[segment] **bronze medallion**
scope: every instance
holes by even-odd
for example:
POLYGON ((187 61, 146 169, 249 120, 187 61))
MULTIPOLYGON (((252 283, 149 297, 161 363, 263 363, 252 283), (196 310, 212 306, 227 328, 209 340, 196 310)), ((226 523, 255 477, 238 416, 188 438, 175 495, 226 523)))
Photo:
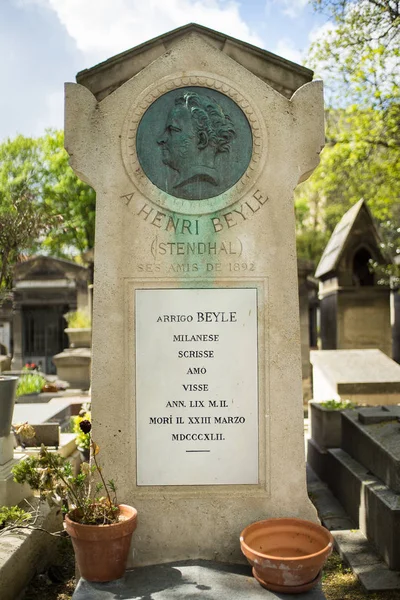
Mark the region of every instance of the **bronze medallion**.
POLYGON ((174 197, 189 200, 203 200, 220 195, 236 184, 245 172, 251 160, 253 143, 251 127, 242 109, 230 98, 219 91, 203 87, 188 86, 170 91, 157 98, 146 111, 140 121, 136 137, 136 149, 139 162, 146 176, 159 189, 174 197))

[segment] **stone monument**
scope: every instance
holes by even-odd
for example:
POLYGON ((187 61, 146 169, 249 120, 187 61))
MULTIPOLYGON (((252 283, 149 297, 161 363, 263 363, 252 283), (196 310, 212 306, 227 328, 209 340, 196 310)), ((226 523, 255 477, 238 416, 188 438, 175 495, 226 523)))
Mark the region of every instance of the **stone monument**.
POLYGON ((294 516, 316 520, 316 513, 306 494, 299 319, 293 189, 315 169, 324 143, 322 83, 311 82, 312 72, 269 53, 197 25, 187 25, 78 74, 78 84, 66 84, 66 145, 74 171, 97 191, 93 321, 92 404, 95 438, 99 445, 105 473, 117 481, 120 500, 138 507, 140 523, 134 540, 136 566, 193 558, 240 562, 239 533, 250 522, 270 517, 294 516))
POLYGON ((390 284, 382 284, 380 274, 371 270, 369 264, 370 259, 380 266, 391 264, 392 260, 384 248, 379 230, 365 201, 361 199, 348 210, 336 226, 318 265, 315 276, 319 281, 322 350, 379 349, 388 356, 392 357, 392 339, 390 307, 390 284))

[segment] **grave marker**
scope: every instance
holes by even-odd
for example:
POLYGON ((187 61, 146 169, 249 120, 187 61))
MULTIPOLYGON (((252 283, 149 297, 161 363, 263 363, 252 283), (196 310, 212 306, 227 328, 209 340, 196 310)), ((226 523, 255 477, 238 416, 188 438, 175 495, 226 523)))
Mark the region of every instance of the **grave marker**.
POLYGON ((92 390, 95 439, 100 444, 104 471, 117 481, 120 499, 137 507, 141 520, 135 540, 135 565, 193 558, 240 561, 239 532, 250 522, 269 517, 290 516, 317 519, 307 495, 305 477, 299 319, 293 188, 316 168, 324 141, 322 83, 310 82, 312 72, 266 52, 194 24, 176 30, 78 75, 81 85, 66 84, 66 144, 74 170, 97 190, 92 390))

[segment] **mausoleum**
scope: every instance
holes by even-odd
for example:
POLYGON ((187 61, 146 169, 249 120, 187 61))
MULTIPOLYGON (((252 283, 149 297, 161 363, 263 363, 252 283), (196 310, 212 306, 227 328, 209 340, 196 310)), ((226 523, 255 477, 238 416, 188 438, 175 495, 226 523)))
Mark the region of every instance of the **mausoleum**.
POLYGON ((70 261, 44 256, 37 256, 22 262, 17 265, 15 269, 13 295, 13 321, 12 325, 13 351, 12 367, 19 370, 26 362, 38 364, 45 373, 55 373, 55 367, 51 358, 68 346, 68 339, 64 332, 67 325, 63 316, 66 312, 75 310, 79 307, 85 307, 88 303, 88 284, 89 272, 87 268, 70 261))
POLYGON ((326 247, 316 270, 315 276, 319 281, 321 342, 323 350, 378 348, 388 356, 392 357, 392 339, 390 315, 390 285, 381 285, 379 275, 371 269, 370 260, 381 265, 391 264, 391 257, 383 250, 381 236, 365 200, 360 200, 350 209, 345 214, 337 225, 326 247))

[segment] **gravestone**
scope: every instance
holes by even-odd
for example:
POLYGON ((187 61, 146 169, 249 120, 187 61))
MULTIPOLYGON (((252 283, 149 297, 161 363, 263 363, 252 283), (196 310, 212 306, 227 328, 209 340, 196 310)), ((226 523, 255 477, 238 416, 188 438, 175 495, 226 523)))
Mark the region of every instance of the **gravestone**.
POLYGON ((239 532, 251 522, 270 517, 292 516, 316 520, 316 513, 307 496, 305 474, 299 317, 293 189, 315 169, 324 142, 322 82, 311 82, 311 71, 257 48, 196 25, 189 25, 124 53, 77 75, 78 84, 66 84, 66 146, 75 172, 95 188, 97 194, 93 326, 92 392, 93 436, 99 445, 104 474, 117 482, 120 501, 132 504, 139 510, 139 525, 134 537, 136 565, 193 559, 240 562, 239 532))

